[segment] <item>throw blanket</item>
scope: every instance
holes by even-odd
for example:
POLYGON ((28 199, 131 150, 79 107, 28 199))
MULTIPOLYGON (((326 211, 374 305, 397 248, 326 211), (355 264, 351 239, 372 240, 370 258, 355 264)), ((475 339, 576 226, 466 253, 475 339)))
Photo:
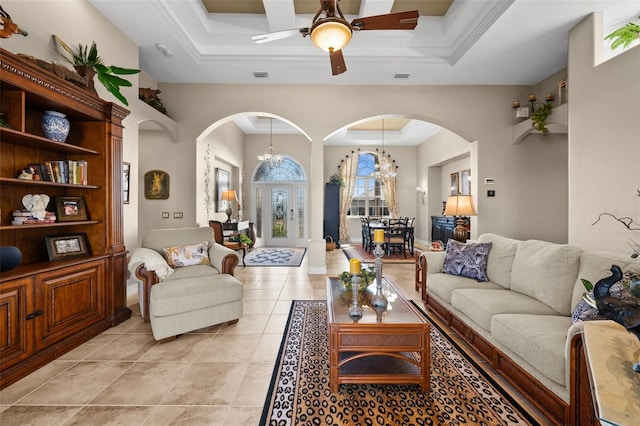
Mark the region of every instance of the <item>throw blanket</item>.
POLYGON ((146 269, 155 272, 161 281, 174 274, 174 270, 170 267, 162 256, 154 250, 146 248, 136 248, 133 252, 127 268, 131 274, 135 276, 135 271, 140 264, 144 264, 146 269))

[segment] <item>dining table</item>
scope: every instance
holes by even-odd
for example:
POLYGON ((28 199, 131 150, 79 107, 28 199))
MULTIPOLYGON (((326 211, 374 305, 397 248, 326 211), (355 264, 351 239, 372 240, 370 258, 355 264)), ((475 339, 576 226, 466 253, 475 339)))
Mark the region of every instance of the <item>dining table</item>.
MULTIPOLYGON (((390 224, 388 220, 384 220, 378 221, 369 221, 367 225, 372 231, 369 235, 373 235, 373 230, 380 229, 384 230, 386 235, 388 231, 399 228, 404 227, 407 229, 406 239, 409 252, 413 257, 414 253, 414 242, 415 238, 414 231, 414 226, 410 226, 396 225, 392 223, 390 224)), ((389 254, 389 249, 388 247, 384 250, 389 254)))

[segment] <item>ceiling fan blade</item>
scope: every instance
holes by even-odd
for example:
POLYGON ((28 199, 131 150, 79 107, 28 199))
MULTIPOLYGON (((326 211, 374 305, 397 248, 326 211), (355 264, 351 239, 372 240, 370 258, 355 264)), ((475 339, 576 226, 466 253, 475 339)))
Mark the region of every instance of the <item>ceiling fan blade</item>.
POLYGON ((308 32, 308 28, 303 28, 299 29, 292 29, 273 32, 255 35, 250 38, 256 43, 260 44, 274 41, 294 36, 301 34, 304 31, 308 32))
POLYGON ((417 26, 419 15, 417 10, 409 11, 373 16, 353 19, 351 26, 356 30, 401 30, 412 30, 417 26))
POLYGON ((332 75, 338 75, 345 72, 347 70, 343 55, 341 50, 337 50, 330 53, 330 59, 332 71, 332 75))

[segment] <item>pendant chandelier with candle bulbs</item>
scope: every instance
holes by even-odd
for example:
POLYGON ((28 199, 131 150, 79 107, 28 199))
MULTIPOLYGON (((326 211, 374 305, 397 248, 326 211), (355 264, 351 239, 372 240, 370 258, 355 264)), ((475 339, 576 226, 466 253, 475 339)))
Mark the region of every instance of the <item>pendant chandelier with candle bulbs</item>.
POLYGON ((270 137, 269 152, 264 154, 257 155, 257 159, 262 163, 266 165, 270 168, 276 168, 280 166, 283 160, 283 156, 278 154, 273 154, 273 118, 270 118, 270 137))
POLYGON ((376 147, 376 152, 378 152, 378 162, 375 166, 375 170, 373 174, 378 180, 382 183, 393 178, 397 175, 397 165, 395 164, 395 160, 392 160, 390 154, 386 154, 384 146, 384 134, 385 130, 384 123, 384 119, 382 119, 382 150, 381 154, 376 147))

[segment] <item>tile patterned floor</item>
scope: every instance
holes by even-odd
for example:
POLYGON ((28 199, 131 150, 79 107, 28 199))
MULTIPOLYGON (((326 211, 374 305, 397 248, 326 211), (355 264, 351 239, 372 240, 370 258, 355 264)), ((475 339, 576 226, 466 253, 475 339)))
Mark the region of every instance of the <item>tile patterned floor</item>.
MULTIPOLYGON (((325 299, 326 276, 334 276, 349 268, 348 261, 339 249, 327 253, 327 275, 307 275, 307 256, 299 268, 275 267, 238 267, 235 274, 245 285, 243 317, 235 324, 210 327, 183 335, 174 341, 159 344, 153 338, 149 324, 141 319, 136 295, 130 297, 129 304, 133 311, 131 319, 101 334, 0 392, 0 422, 2 426, 25 425, 218 425, 229 426, 258 424, 291 302, 295 299, 325 299)), ((419 301, 420 297, 414 290, 414 265, 393 264, 384 266, 384 274, 400 285, 409 296, 419 301)))

